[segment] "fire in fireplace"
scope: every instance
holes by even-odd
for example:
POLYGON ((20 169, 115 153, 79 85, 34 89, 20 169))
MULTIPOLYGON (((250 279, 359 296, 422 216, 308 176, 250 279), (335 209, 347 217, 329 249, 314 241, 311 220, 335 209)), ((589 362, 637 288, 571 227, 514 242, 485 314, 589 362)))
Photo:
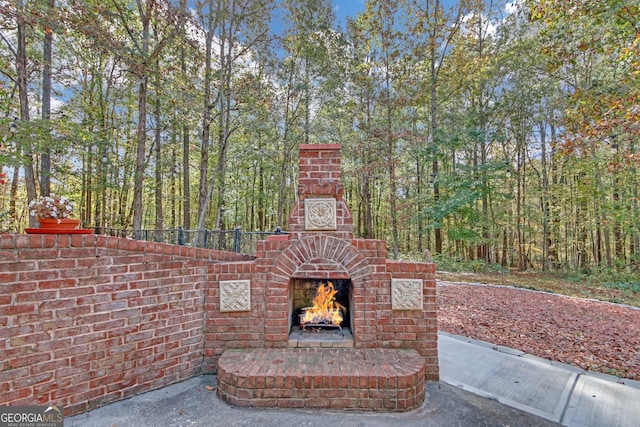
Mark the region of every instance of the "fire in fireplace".
POLYGON ((313 300, 313 307, 303 307, 300 316, 300 324, 302 331, 307 327, 340 327, 344 318, 344 312, 346 309, 343 305, 336 302, 335 296, 338 292, 331 281, 326 284, 321 284, 317 289, 316 295, 313 300))
POLYGON ((353 289, 351 279, 309 279, 295 278, 290 280, 290 328, 311 329, 312 324, 315 329, 320 328, 324 329, 339 328, 350 328, 352 324, 353 305, 352 296, 353 289))
POLYGON ((288 343, 288 347, 354 347, 353 334, 351 328, 353 324, 353 287, 351 279, 325 279, 295 278, 290 280, 290 331, 288 343))

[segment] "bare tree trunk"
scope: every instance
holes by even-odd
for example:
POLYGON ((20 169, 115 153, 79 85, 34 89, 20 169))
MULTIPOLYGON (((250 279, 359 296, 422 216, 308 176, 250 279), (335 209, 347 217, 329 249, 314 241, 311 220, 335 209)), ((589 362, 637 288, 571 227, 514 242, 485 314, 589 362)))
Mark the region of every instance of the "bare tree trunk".
MULTIPOLYGON (((391 223, 392 245, 394 259, 398 259, 399 255, 399 235, 398 231, 397 196, 397 183, 395 165, 395 154, 396 144, 393 129, 393 109, 391 95, 391 79, 390 62, 385 62, 386 71, 385 76, 387 105, 386 106, 386 123, 387 163, 389 177, 390 191, 389 195, 391 223)), ((388 56, 386 56, 384 61, 388 61, 388 56)))
POLYGON ((17 214, 16 202, 17 198, 19 179, 19 168, 16 164, 13 168, 10 190, 9 209, 13 224, 15 228, 19 222, 17 214))
POLYGON ((147 84, 147 75, 139 76, 138 91, 138 123, 134 180, 133 216, 133 230, 142 230, 143 201, 142 197, 143 193, 143 185, 144 173, 146 165, 145 157, 146 145, 146 108, 147 84))
MULTIPOLYGON (((430 55, 431 59, 430 64, 431 83, 430 88, 430 108, 432 145, 436 146, 436 134, 438 130, 437 103, 437 48, 436 32, 438 27, 438 17, 440 5, 438 0, 436 1, 434 13, 435 20, 430 39, 430 55)), ((438 205, 440 197, 440 189, 438 180, 439 170, 438 154, 434 148, 434 154, 432 164, 433 188, 433 196, 434 204, 438 205)), ((437 225, 434 229, 435 247, 435 252, 440 255, 443 249, 442 244, 442 232, 441 225, 437 225)))
POLYGON ((185 229, 191 229, 191 203, 190 180, 190 129, 188 125, 184 125, 182 129, 183 146, 182 159, 183 187, 183 215, 182 224, 185 229))
MULTIPOLYGON (((190 144, 190 128, 185 119, 182 128, 182 148, 183 146, 182 161, 183 189, 183 215, 182 224, 185 229, 190 229, 191 225, 191 210, 190 175, 190 153, 191 149, 190 144)), ((181 71, 185 77, 187 74, 186 51, 184 44, 181 44, 180 51, 180 55, 181 71)), ((181 0, 181 12, 186 15, 187 9, 187 5, 186 0, 181 0)), ((186 32, 184 22, 181 27, 182 35, 186 32)))
MULTIPOLYGON (((362 198, 364 222, 364 230, 363 237, 369 239, 373 239, 375 235, 374 230, 372 207, 373 202, 371 188, 371 176, 370 167, 371 160, 370 151, 365 143, 362 155, 363 162, 362 187, 362 198)), ((367 91, 366 96, 366 124, 368 130, 371 127, 372 111, 370 91, 367 91)))
MULTIPOLYGON (((588 216, 587 200, 578 200, 576 206, 576 220, 577 246, 576 250, 577 268, 584 270, 587 270, 587 244, 588 230, 585 224, 588 216)), ((577 185, 583 178, 584 173, 581 173, 580 176, 574 176, 574 185, 577 185)))
POLYGON ((517 225, 516 229, 518 250, 517 248, 518 260, 518 270, 523 272, 526 268, 526 264, 524 250, 524 238, 523 233, 524 221, 522 211, 523 198, 522 181, 523 172, 522 167, 523 162, 521 145, 518 138, 516 146, 516 181, 517 185, 516 198, 516 215, 517 225))
POLYGON ((220 46, 221 82, 218 97, 220 103, 219 112, 218 145, 218 160, 215 173, 218 186, 217 197, 217 210, 215 226, 216 229, 223 229, 225 206, 224 196, 225 192, 226 166, 228 141, 230 133, 231 107, 231 79, 233 71, 232 49, 235 44, 233 40, 233 29, 235 25, 232 17, 232 21, 229 25, 229 35, 223 36, 220 46), (225 52, 225 44, 227 45, 228 52, 225 52))
POLYGON ((91 207, 93 203, 93 194, 92 190, 94 186, 93 178, 94 164, 94 159, 95 159, 93 146, 88 145, 86 153, 83 157, 85 164, 84 170, 90 172, 83 174, 83 183, 84 205, 80 215, 82 222, 87 223, 91 215, 91 207))
MULTIPOLYGON (((631 209, 633 221, 631 222, 632 226, 632 235, 630 253, 637 269, 637 264, 640 260, 640 209, 638 201, 639 197, 637 170, 635 166, 630 170, 633 184, 632 195, 632 204, 631 209)), ((635 153, 635 146, 633 138, 629 148, 629 153, 635 153)))
POLYGON ((631 252, 634 257, 634 261, 637 263, 640 258, 640 227, 638 221, 640 217, 640 210, 638 200, 639 196, 638 185, 636 180, 633 189, 633 199, 632 197, 633 215, 634 220, 633 223, 633 249, 631 252))
POLYGON ((159 61, 156 61, 155 72, 156 96, 154 113, 156 125, 154 143, 155 147, 155 214, 156 218, 155 227, 156 232, 155 240, 159 242, 163 241, 164 218, 163 205, 163 182, 162 169, 163 171, 162 148, 161 109, 161 89, 160 66, 159 61))
POLYGON ((304 110, 305 117, 304 128, 304 143, 309 145, 310 127, 310 108, 311 110, 310 101, 310 70, 309 72, 310 63, 308 55, 305 55, 304 76, 304 101, 305 105, 304 110))
MULTIPOLYGON (((560 268, 560 254, 558 248, 559 242, 557 237, 554 232, 556 229, 559 220, 557 214, 551 214, 558 209, 557 208, 558 203, 556 195, 551 194, 548 200, 550 207, 547 213, 550 220, 549 225, 548 257, 554 270, 560 268)), ((556 167, 555 145, 552 144, 550 149, 549 160, 550 165, 549 170, 549 185, 553 187, 556 185, 558 178, 556 167)), ((551 124, 550 126, 550 133, 551 141, 555 143, 556 139, 556 130, 555 125, 551 124)))
MULTIPOLYGON (((17 45, 16 56, 17 84, 19 93, 20 109, 20 120, 24 122, 30 121, 29 113, 28 90, 28 78, 26 48, 26 23, 24 17, 24 0, 16 0, 17 12, 17 45)), ((27 201, 28 203, 36 198, 36 179, 33 166, 33 157, 32 148, 30 142, 25 141, 23 151, 25 184, 27 192, 27 201)), ((35 227, 37 223, 36 218, 29 216, 29 223, 30 227, 35 227)))
POLYGON ((423 183, 423 169, 422 165, 420 161, 416 161, 416 198, 417 202, 415 215, 417 216, 417 231, 416 242, 417 246, 416 250, 420 253, 424 253, 424 245, 423 241, 424 231, 424 222, 422 212, 424 208, 423 203, 422 197, 423 183))
POLYGON ((282 134, 282 147, 280 168, 278 194, 277 207, 277 226, 282 226, 284 222, 284 212, 286 181, 286 170, 290 157, 289 136, 292 120, 291 115, 293 115, 291 106, 294 90, 293 90, 295 70, 295 63, 291 60, 289 70, 286 96, 283 115, 284 119, 282 134))
POLYGON ((149 58, 150 26, 151 12, 155 3, 149 0, 143 13, 143 7, 139 5, 141 10, 142 30, 142 48, 139 68, 137 71, 139 80, 138 85, 138 120, 136 153, 134 179, 133 216, 133 229, 137 231, 142 229, 143 201, 143 188, 144 174, 146 167, 146 134, 147 102, 148 78, 148 68, 147 59, 149 58))
POLYGON ((542 270, 544 271, 548 270, 550 240, 549 235, 549 206, 547 194, 549 189, 549 185, 547 165, 547 152, 546 129, 546 123, 540 123, 539 127, 541 142, 541 156, 542 190, 541 201, 543 217, 543 230, 542 253, 542 270))
POLYGON ((595 165, 595 177, 598 193, 594 198, 593 202, 594 210, 595 231, 596 235, 595 256, 598 266, 602 265, 602 259, 603 247, 604 245, 605 261, 607 268, 612 266, 609 232, 607 225, 606 217, 600 202, 605 192, 603 186, 601 174, 599 167, 597 155, 593 145, 591 154, 595 165))
MULTIPOLYGON (((431 101, 432 143, 435 144, 435 134, 437 130, 437 106, 435 80, 431 88, 431 101)), ((434 203, 437 204, 440 198, 440 191, 438 179, 439 171, 439 162, 436 153, 432 163, 433 189, 433 195, 434 203)), ((434 228, 435 246, 435 252, 438 254, 442 253, 443 248, 442 241, 442 230, 440 224, 434 228)), ((432 63, 432 69, 436 66, 432 63)))
POLYGON ((257 224, 258 230, 266 230, 265 205, 264 170, 262 163, 263 162, 259 162, 258 171, 256 177, 258 181, 258 194, 257 217, 257 224))
POLYGON ((207 20, 208 31, 205 40, 205 61, 204 80, 203 95, 204 95, 201 138, 200 161, 199 195, 198 200, 198 210, 197 231, 204 231, 205 227, 205 219, 213 189, 207 188, 208 184, 208 168, 210 137, 211 115, 212 106, 211 101, 212 63, 212 49, 214 34, 214 18, 216 11, 213 0, 209 0, 209 12, 207 20))
MULTIPOLYGON (((49 26, 45 25, 44 33, 43 54, 42 92, 42 109, 41 116, 44 122, 50 120, 51 110, 52 67, 52 56, 53 32, 49 26)), ((40 189, 41 195, 46 196, 50 195, 51 189, 51 184, 50 180, 51 172, 51 152, 48 145, 43 148, 40 159, 40 169, 41 173, 40 184, 40 189)), ((48 0, 47 8, 51 17, 54 11, 55 4, 55 0, 48 0)))
MULTIPOLYGON (((619 260, 624 260, 625 258, 623 238, 622 237, 621 222, 617 214, 613 227, 614 243, 614 251, 615 257, 619 260)), ((620 207, 620 193, 621 189, 620 182, 620 178, 617 174, 614 179, 613 185, 614 185, 612 197, 615 211, 619 211, 620 207)), ((617 144, 615 146, 616 151, 616 155, 619 155, 619 148, 617 144)))
POLYGON ((170 188, 170 228, 175 229, 177 228, 177 210, 178 210, 176 201, 178 198, 176 178, 177 172, 177 155, 176 144, 178 135, 174 133, 173 137, 171 154, 173 167, 172 172, 170 175, 170 180, 169 184, 170 188))
MULTIPOLYGON (((485 103, 482 90, 480 93, 480 122, 479 126, 480 132, 480 149, 481 167, 482 198, 481 204, 482 214, 482 233, 481 256, 485 263, 490 263, 489 242, 489 227, 488 200, 487 189, 488 185, 487 180, 487 173, 485 169, 485 166, 487 162, 487 120, 484 107, 485 107, 485 103)), ((480 56, 482 59, 483 53, 483 40, 481 36, 480 41, 480 56)))

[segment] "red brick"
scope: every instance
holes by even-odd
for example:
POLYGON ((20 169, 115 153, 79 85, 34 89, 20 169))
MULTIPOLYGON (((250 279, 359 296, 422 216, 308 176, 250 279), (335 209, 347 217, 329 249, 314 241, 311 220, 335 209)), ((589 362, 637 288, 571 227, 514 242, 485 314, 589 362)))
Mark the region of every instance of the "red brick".
MULTIPOLYGON (((20 293, 16 295, 16 302, 19 303, 34 301, 43 301, 47 302, 52 300, 57 297, 57 292, 54 290, 47 291, 31 292, 24 293, 20 293)), ((49 309, 52 307, 40 307, 40 309, 49 309)))
POLYGON ((76 268, 76 259, 71 259, 51 258, 53 259, 39 260, 37 263, 38 269, 43 270, 59 270, 72 268, 76 268))
POLYGON ((92 354, 86 354, 90 351, 90 346, 86 344, 81 345, 76 345, 66 348, 55 351, 53 355, 55 359, 62 358, 71 357, 71 363, 75 365, 75 360, 84 358, 82 356, 88 356, 86 357, 95 356, 92 354))
MULTIPOLYGON (((1 283, 8 284, 6 283, 17 281, 18 273, 16 272, 0 272, 0 283, 1 283)), ((3 268, 2 264, 0 264, 0 268, 3 268)))
POLYGON ((0 292, 9 294, 10 293, 28 292, 37 290, 37 282, 23 282, 21 283, 14 283, 4 284, 0 283, 0 292))
POLYGON ((94 304, 93 309, 95 313, 104 312, 111 312, 115 310, 126 308, 126 301, 110 301, 112 302, 98 303, 94 304))
MULTIPOLYGON (((120 328, 125 325, 125 320, 123 319, 116 319, 118 320, 113 320, 94 324, 93 329, 95 331, 101 331, 105 330, 109 331, 118 328, 120 328)), ((106 316, 109 316, 108 312, 106 316)))
MULTIPOLYGON (((91 306, 77 306, 73 307, 54 310, 58 318, 76 318, 78 323, 80 319, 87 315, 91 312, 91 306)), ((84 323, 89 323, 88 321, 84 323)))
POLYGON ((53 372, 47 372, 43 373, 30 375, 27 377, 19 379, 13 381, 13 389, 19 389, 25 387, 29 387, 49 381, 53 378, 53 372))
POLYGON ((35 350, 39 352, 47 352, 56 350, 70 346, 72 342, 71 338, 67 338, 65 339, 60 339, 48 341, 43 340, 39 340, 36 345, 35 350))
POLYGON ((77 282, 74 278, 69 278, 67 279, 45 280, 38 281, 38 288, 42 290, 51 289, 60 289, 61 292, 60 297, 63 298, 69 295, 63 292, 70 292, 70 288, 74 287, 77 282))
POLYGON ((69 366, 69 359, 65 358, 60 359, 56 359, 36 364, 30 366, 30 374, 35 374, 43 372, 55 372, 60 369, 62 369, 69 366))
POLYGON ((57 248, 49 248, 45 249, 37 249, 18 251, 18 260, 33 260, 52 259, 57 258, 59 252, 57 248))
POLYGON ((34 313, 35 308, 34 304, 30 303, 26 303, 22 304, 14 304, 6 306, 0 307, 0 316, 8 316, 20 314, 30 313, 34 313))
POLYGON ((2 402, 10 405, 20 399, 26 398, 32 396, 32 388, 23 388, 21 389, 16 389, 12 391, 4 392, 2 394, 2 402))
POLYGON ((106 386, 110 384, 117 383, 123 379, 123 372, 118 373, 114 373, 106 376, 104 376, 94 379, 89 382, 89 388, 94 389, 102 386, 106 386))
MULTIPOLYGON (((84 383, 74 384, 66 387, 53 390, 51 394, 53 400, 58 399, 65 397, 81 396, 85 397, 89 391, 88 382, 82 382, 84 383)), ((78 400, 78 398, 75 399, 78 400)))
POLYGON ((8 364, 11 369, 15 369, 21 367, 28 366, 42 362, 47 361, 51 359, 51 355, 47 353, 38 353, 28 356, 23 356, 14 358, 9 360, 8 364))

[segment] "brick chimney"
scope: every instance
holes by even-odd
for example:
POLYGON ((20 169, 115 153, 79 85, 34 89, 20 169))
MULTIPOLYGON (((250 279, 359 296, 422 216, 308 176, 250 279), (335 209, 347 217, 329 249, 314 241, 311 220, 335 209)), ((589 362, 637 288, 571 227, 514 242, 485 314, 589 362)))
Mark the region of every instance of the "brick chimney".
POLYGON ((303 234, 320 232, 344 239, 353 239, 353 220, 350 212, 343 200, 344 189, 341 183, 341 144, 304 144, 299 146, 299 172, 298 199, 289 218, 289 230, 292 238, 300 238, 303 234))

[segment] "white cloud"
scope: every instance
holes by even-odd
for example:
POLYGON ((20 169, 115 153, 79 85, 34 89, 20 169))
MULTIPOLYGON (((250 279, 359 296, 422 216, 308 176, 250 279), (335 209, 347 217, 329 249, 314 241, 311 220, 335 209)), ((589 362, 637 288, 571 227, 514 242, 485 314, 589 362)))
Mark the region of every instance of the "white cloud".
MULTIPOLYGON (((494 23, 487 19, 486 15, 482 15, 482 37, 494 35, 497 31, 497 27, 494 23)), ((464 34, 465 33, 475 32, 476 30, 469 26, 469 22, 473 21, 477 17, 477 13, 471 12, 462 17, 461 20, 462 24, 461 28, 464 34)))
POLYGON ((516 13, 521 6, 522 4, 522 0, 515 0, 511 2, 507 2, 505 5, 505 10, 507 14, 512 14, 516 13))

